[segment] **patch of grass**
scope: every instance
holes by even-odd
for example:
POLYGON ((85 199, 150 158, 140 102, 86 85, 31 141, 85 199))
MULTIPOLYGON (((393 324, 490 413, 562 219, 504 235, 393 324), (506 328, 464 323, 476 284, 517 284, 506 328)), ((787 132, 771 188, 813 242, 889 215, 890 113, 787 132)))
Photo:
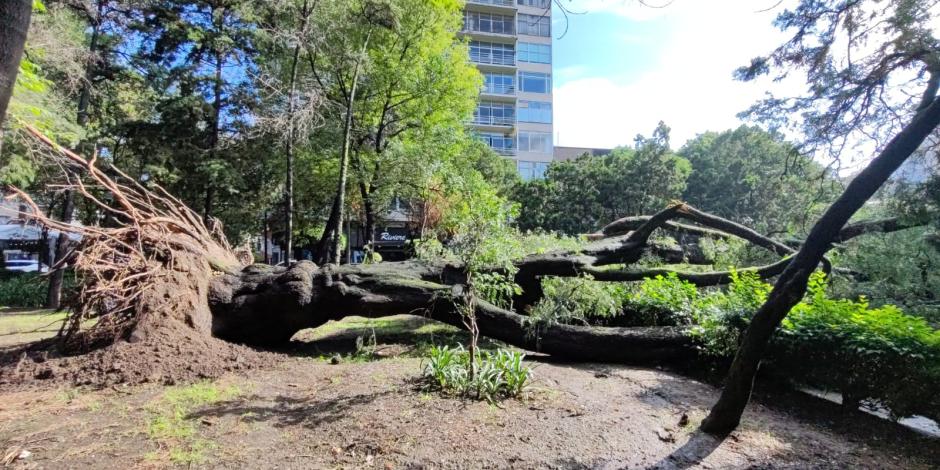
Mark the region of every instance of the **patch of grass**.
POLYGON ((4 346, 39 340, 50 337, 57 333, 67 313, 44 309, 20 309, 0 308, 0 346, 4 346))
POLYGON ((162 453, 147 456, 149 460, 167 458, 175 464, 189 465, 206 463, 206 453, 214 447, 214 443, 199 436, 197 424, 190 416, 198 408, 234 398, 242 394, 242 390, 235 385, 223 387, 209 382, 203 382, 187 386, 174 387, 166 390, 156 402, 147 407, 148 414, 147 429, 148 436, 160 446, 162 453))

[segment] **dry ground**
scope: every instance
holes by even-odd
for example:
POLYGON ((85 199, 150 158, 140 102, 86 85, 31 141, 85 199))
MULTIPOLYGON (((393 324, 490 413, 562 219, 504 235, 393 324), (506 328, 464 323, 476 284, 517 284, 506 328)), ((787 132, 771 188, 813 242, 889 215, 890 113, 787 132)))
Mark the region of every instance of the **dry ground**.
POLYGON ((693 431, 718 393, 714 387, 662 370, 605 365, 532 363, 535 381, 524 400, 510 400, 497 405, 449 398, 425 391, 416 379, 420 374, 422 344, 452 340, 455 331, 411 316, 371 321, 352 319, 303 333, 298 344, 276 367, 208 382, 170 387, 151 385, 102 389, 66 388, 0 391, 0 457, 30 454, 11 463, 16 468, 138 468, 178 466, 246 468, 939 468, 940 442, 866 415, 843 416, 831 405, 790 394, 766 395, 749 408, 743 427, 722 442, 693 431), (353 352, 356 336, 364 336, 368 344, 374 330, 380 358, 353 352), (329 359, 338 353, 344 354, 337 365, 329 359))

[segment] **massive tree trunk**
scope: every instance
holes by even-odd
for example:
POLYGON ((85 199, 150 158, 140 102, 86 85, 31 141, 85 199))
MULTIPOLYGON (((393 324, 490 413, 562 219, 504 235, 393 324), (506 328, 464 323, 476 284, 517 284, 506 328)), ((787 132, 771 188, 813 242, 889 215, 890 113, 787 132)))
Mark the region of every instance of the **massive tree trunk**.
POLYGON ((0 130, 5 118, 7 108, 12 95, 20 61, 24 50, 32 9, 32 0, 4 0, 0 5, 0 130))
POLYGON ((940 98, 935 98, 937 77, 932 77, 932 94, 925 96, 925 103, 913 119, 862 172, 855 177, 840 197, 833 203, 816 223, 799 251, 776 282, 767 300, 752 319, 732 364, 721 396, 701 426, 704 431, 714 434, 726 434, 735 429, 750 397, 754 379, 767 345, 782 320, 804 295, 809 277, 819 264, 834 242, 852 236, 856 232, 844 233, 843 226, 887 180, 891 175, 924 141, 940 124, 940 98))
MULTIPOLYGON (((228 274, 215 278, 210 285, 209 303, 213 316, 212 332, 214 336, 233 342, 267 346, 284 344, 299 330, 318 326, 351 314, 369 317, 378 317, 405 313, 418 314, 463 328, 463 320, 457 308, 461 299, 458 285, 463 281, 463 272, 452 266, 408 262, 318 267, 311 262, 300 261, 288 269, 254 265, 237 274, 228 274)), ((535 324, 527 317, 477 300, 477 320, 483 335, 527 349, 579 360, 636 363, 650 363, 677 360, 692 357, 695 351, 692 339, 681 328, 615 328, 535 324)))

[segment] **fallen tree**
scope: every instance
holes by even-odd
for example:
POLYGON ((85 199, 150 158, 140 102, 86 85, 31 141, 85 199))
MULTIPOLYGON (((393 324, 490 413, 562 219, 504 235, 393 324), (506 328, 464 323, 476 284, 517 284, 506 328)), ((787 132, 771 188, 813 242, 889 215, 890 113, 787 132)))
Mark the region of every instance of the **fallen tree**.
MULTIPOLYGON (((468 278, 462 265, 428 261, 319 266, 306 260, 286 267, 251 264, 250 254, 231 249, 219 227, 208 227, 200 216, 158 186, 146 187, 95 158, 85 159, 59 146, 32 128, 29 132, 46 150, 45 154, 63 168, 66 179, 61 187, 85 198, 116 223, 116 227, 72 227, 45 216, 24 192, 14 191, 32 207, 27 215, 56 230, 78 230, 84 238, 68 259, 83 282, 59 337, 58 350, 69 355, 94 353, 97 361, 121 363, 101 365, 99 377, 103 382, 151 380, 155 374, 145 368, 127 374, 125 362, 142 353, 161 358, 157 375, 172 380, 173 367, 204 376, 233 361, 250 365, 250 353, 233 345, 275 347, 287 344, 296 332, 350 315, 377 317, 399 314, 416 314, 464 328, 461 305, 468 278), (217 365, 199 368, 200 358, 217 365), (122 350, 117 360, 108 350, 122 350)), ((667 252, 651 238, 657 229, 695 232, 697 236, 737 237, 783 257, 772 264, 739 269, 754 272, 763 278, 772 278, 787 268, 793 248, 733 222, 676 202, 653 216, 612 222, 595 240, 578 249, 530 255, 515 261, 515 282, 522 287, 513 312, 477 299, 474 306, 481 335, 565 359, 646 364, 685 360, 696 354, 695 341, 680 327, 606 327, 539 323, 524 313, 542 297, 541 282, 544 277, 574 277, 588 275, 599 281, 636 281, 670 272, 698 286, 715 286, 731 282, 731 271, 695 272, 664 267, 648 268, 636 267, 640 258, 667 252), (697 225, 678 224, 677 219, 697 225)), ((853 229, 844 234, 844 240, 867 232, 853 229)), ((17 362, 18 374, 26 370, 17 362)))

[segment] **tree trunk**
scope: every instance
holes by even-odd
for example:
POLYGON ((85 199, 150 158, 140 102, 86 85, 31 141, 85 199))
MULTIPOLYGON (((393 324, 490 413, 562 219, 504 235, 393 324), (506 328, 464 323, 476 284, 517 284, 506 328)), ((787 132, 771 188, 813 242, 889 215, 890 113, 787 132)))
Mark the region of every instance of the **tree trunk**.
MULTIPOLYGON (((216 45, 214 52, 215 59, 213 85, 213 116, 208 145, 209 163, 216 159, 221 128, 221 119, 223 102, 223 77, 222 72, 226 54, 216 45)), ((206 175, 204 204, 203 211, 203 218, 206 224, 211 226, 210 221, 213 212, 215 184, 213 176, 210 172, 206 175)), ((212 9, 212 17, 218 19, 214 20, 217 33, 223 28, 224 6, 220 15, 215 15, 215 8, 212 9)))
POLYGON ((293 224, 294 202, 293 186, 294 182, 294 159, 295 129, 294 118, 296 107, 295 101, 299 59, 302 41, 305 35, 309 14, 307 1, 302 6, 301 15, 300 36, 295 45, 291 60, 288 99, 288 110, 287 114, 288 126, 288 135, 286 141, 286 164, 285 197, 285 243, 288 263, 293 257, 293 224))
POLYGON ((339 200, 338 195, 335 195, 333 201, 329 215, 322 234, 317 246, 317 261, 322 264, 329 264, 332 253, 332 241, 334 237, 334 233, 339 215, 339 200))
POLYGON ((701 427, 704 432, 720 435, 727 434, 736 428, 750 396, 754 378, 767 345, 776 329, 793 306, 801 300, 805 292, 809 277, 822 260, 825 253, 840 236, 843 226, 940 124, 940 99, 930 96, 913 119, 862 172, 857 175, 842 194, 827 210, 814 226, 801 248, 775 284, 766 302, 753 317, 731 366, 722 394, 701 427))
MULTIPOLYGON (((219 338, 234 342, 268 346, 285 344, 299 330, 318 326, 351 314, 369 317, 419 313, 433 319, 463 328, 463 319, 458 309, 460 289, 447 284, 464 281, 463 273, 453 267, 409 261, 362 265, 327 266, 320 268, 308 261, 300 261, 288 269, 258 265, 249 266, 240 273, 220 276, 212 281, 209 291, 209 304, 213 315, 212 334, 219 338)), ((577 360, 646 364, 685 359, 695 356, 693 340, 680 329, 659 327, 617 328, 562 325, 535 325, 529 318, 476 300, 476 314, 481 334, 523 348, 577 360)))
POLYGON ((295 105, 294 98, 296 89, 297 65, 299 58, 300 46, 296 45, 294 51, 292 58, 288 99, 288 136, 286 140, 286 166, 285 193, 285 243, 288 263, 292 258, 293 244, 293 219, 294 205, 293 188, 294 166, 294 121, 293 123, 295 105))
MULTIPOLYGON (((61 308, 62 290, 64 281, 65 265, 61 262, 67 253, 69 245, 69 238, 67 233, 60 231, 55 247, 54 262, 57 269, 53 270, 49 277, 49 284, 47 294, 46 308, 57 310, 61 308)), ((74 211, 74 193, 68 189, 64 195, 64 199, 61 214, 61 221, 66 224, 71 223, 74 211)))
POLYGON ((24 50, 32 9, 32 0, 5 0, 0 3, 0 127, 2 127, 9 102, 12 96, 19 65, 24 50))
POLYGON ((359 184, 361 196, 363 200, 363 206, 365 222, 364 225, 364 245, 368 247, 366 254, 367 258, 370 262, 374 260, 373 256, 375 247, 374 244, 376 220, 375 211, 371 189, 361 180, 359 184))
POLYGON ((326 245, 326 253, 325 262, 339 264, 341 257, 341 248, 340 242, 344 217, 345 195, 351 146, 351 140, 354 108, 359 80, 364 56, 367 50, 371 34, 370 30, 364 41, 355 64, 350 91, 345 104, 345 120, 343 132, 343 139, 340 163, 340 172, 336 196, 331 217, 324 231, 321 245, 326 245), (336 215, 336 219, 332 218, 334 210, 336 215))

